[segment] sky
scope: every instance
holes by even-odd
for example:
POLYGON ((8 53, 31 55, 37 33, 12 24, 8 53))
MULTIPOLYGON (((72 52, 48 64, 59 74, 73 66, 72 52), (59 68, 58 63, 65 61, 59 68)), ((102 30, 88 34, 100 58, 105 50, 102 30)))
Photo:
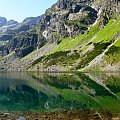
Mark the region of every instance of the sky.
POLYGON ((46 9, 50 7, 51 7, 52 4, 56 3, 57 0, 0 0, 0 16, 2 17, 6 17, 7 20, 9 20, 13 19, 19 22, 22 22, 24 18, 25 19, 26 17, 30 17, 41 16, 39 15, 44 14, 46 9))

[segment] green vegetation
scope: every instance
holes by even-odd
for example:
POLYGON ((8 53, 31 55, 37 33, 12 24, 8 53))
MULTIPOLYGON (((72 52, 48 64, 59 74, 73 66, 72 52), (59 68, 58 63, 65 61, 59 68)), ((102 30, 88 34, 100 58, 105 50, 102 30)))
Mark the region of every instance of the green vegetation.
MULTIPOLYGON (((115 64, 119 62, 120 62, 119 59, 120 61, 120 47, 118 47, 114 45, 106 52, 105 57, 106 61, 111 65, 113 66, 113 64, 115 64)), ((120 46, 118 43, 119 43, 119 42, 116 44, 120 46)))
POLYGON ((87 25, 82 23, 79 22, 81 21, 77 20, 72 21, 74 20, 68 20, 66 21, 67 23, 68 24, 81 27, 85 27, 86 29, 87 25))
POLYGON ((75 38, 75 39, 70 40, 66 45, 67 46, 62 47, 61 51, 67 50, 76 49, 76 47, 79 47, 80 48, 86 45, 94 36, 100 29, 97 23, 96 25, 92 27, 88 30, 82 35, 80 35, 80 36, 75 38))
POLYGON ((119 62, 120 50, 119 45, 120 47, 120 41, 119 37, 120 31, 120 26, 119 21, 120 23, 120 18, 116 18, 118 19, 111 19, 108 23, 104 28, 100 29, 99 22, 99 21, 93 26, 88 29, 84 34, 77 37, 75 39, 71 38, 64 38, 63 40, 61 37, 59 41, 58 39, 57 47, 48 54, 45 55, 38 59, 33 62, 32 66, 37 65, 35 64, 43 63, 44 66, 47 67, 54 65, 57 65, 66 67, 70 67, 70 69, 80 69, 85 67, 89 65, 90 62, 106 50, 105 55, 104 57, 108 64, 112 65, 114 61, 115 63, 118 62, 119 62), (107 47, 111 46, 110 47, 110 48, 107 47))
POLYGON ((96 34, 96 38, 92 41, 96 43, 99 42, 104 42, 102 43, 110 42, 114 42, 115 41, 117 36, 119 35, 120 31, 120 22, 119 24, 120 19, 115 20, 117 19, 112 19, 114 20, 110 20, 106 26, 96 34))
POLYGON ((114 46, 120 47, 120 38, 115 42, 114 46))
POLYGON ((93 50, 89 52, 89 51, 83 56, 82 57, 77 67, 75 68, 77 69, 86 67, 94 58, 100 54, 106 49, 109 44, 109 43, 104 44, 106 43, 103 44, 99 43, 94 43, 94 49, 93 50))

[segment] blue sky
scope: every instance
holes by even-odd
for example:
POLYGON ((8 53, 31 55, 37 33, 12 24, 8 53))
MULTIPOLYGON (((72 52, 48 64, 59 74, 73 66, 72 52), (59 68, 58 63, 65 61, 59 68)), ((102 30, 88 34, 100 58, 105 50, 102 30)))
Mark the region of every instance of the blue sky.
POLYGON ((21 22, 24 18, 34 16, 32 17, 37 16, 38 16, 44 13, 46 9, 50 7, 52 4, 56 3, 57 0, 0 0, 0 16, 5 17, 9 20, 11 19, 18 20, 16 21, 21 22))

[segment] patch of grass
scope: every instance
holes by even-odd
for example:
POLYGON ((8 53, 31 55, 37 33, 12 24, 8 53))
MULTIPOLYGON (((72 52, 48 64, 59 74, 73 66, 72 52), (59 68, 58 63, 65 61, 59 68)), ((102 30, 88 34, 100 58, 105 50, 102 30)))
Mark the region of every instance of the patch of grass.
POLYGON ((114 64, 120 61, 120 47, 118 47, 118 42, 116 47, 114 44, 105 54, 105 58, 104 56, 105 59, 108 63, 109 64, 112 66, 114 64))
POLYGON ((79 22, 81 21, 77 20, 72 21, 74 20, 68 20, 66 21, 67 23, 68 24, 80 27, 85 27, 86 29, 87 25, 82 23, 79 22))
POLYGON ((94 49, 91 51, 89 51, 84 55, 80 58, 80 61, 77 67, 75 68, 78 69, 83 68, 89 64, 94 58, 100 54, 106 49, 109 44, 110 43, 94 43, 94 49))
POLYGON ((32 66, 36 65, 37 63, 42 62, 42 61, 45 56, 43 56, 37 59, 38 60, 33 61, 32 66))
POLYGON ((58 51, 60 52, 56 52, 54 53, 49 55, 43 56, 33 62, 32 65, 33 66, 36 64, 40 63, 40 62, 47 67, 48 66, 55 65, 68 66, 73 65, 74 62, 80 58, 80 53, 79 55, 78 51, 73 51, 72 55, 71 52, 72 51, 58 51))
POLYGON ((96 34, 96 38, 91 42, 97 43, 98 42, 103 42, 104 43, 112 41, 113 42, 114 41, 116 36, 120 34, 120 21, 118 18, 117 20, 113 19, 115 20, 110 20, 106 26, 96 34))
POLYGON ((120 47, 120 38, 116 41, 118 42, 115 42, 114 46, 119 47, 120 47))
POLYGON ((73 38, 66 38, 62 39, 60 43, 59 43, 57 48, 50 52, 52 53, 49 54, 52 54, 59 51, 62 51, 65 46, 70 42, 71 42, 71 39, 73 38))

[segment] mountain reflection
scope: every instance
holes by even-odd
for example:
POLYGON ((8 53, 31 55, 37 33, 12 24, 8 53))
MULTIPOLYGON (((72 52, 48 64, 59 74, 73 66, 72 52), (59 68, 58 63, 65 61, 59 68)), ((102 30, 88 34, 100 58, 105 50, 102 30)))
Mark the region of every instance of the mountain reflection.
POLYGON ((100 73, 87 73, 85 74, 77 72, 78 73, 50 73, 28 72, 2 72, 4 73, 0 73, 0 110, 3 111, 42 111, 55 110, 74 109, 93 110, 97 110, 104 109, 109 111, 112 113, 119 113, 120 111, 120 77, 119 73, 109 73, 104 74, 100 73))

